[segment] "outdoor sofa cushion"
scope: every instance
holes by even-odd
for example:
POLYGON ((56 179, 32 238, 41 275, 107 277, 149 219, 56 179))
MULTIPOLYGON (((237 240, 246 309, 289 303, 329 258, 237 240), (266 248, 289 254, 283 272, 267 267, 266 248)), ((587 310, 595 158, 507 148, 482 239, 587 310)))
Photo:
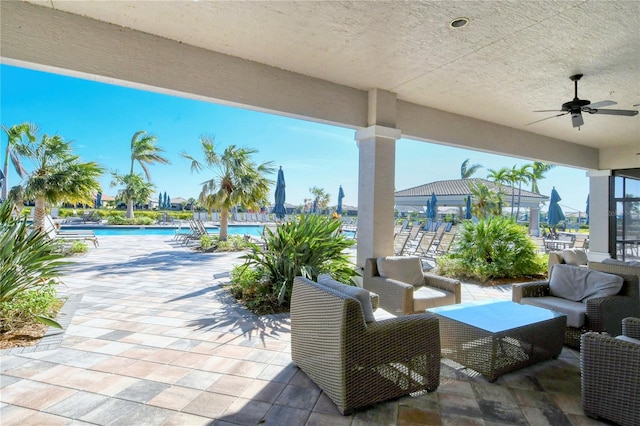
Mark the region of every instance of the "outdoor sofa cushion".
POLYGON ((376 320, 371 302, 371 297, 370 292, 362 288, 348 285, 346 285, 333 279, 329 274, 320 274, 318 278, 317 282, 328 287, 354 298, 360 302, 364 316, 365 322, 369 323, 376 321, 376 320))
POLYGON ((577 266, 586 265, 588 264, 588 259, 586 253, 586 251, 582 249, 570 248, 571 249, 566 249, 562 251, 563 258, 565 263, 569 265, 573 265, 577 266))
POLYGON ((545 296, 541 297, 526 297, 521 299, 521 303, 539 307, 559 312, 567 316, 567 326, 576 328, 580 328, 585 324, 586 318, 586 313, 587 305, 584 303, 552 296, 545 296))
POLYGON ((378 273, 381 277, 395 280, 416 286, 425 284, 421 261, 419 257, 397 256, 389 256, 385 257, 379 257, 377 260, 377 265, 378 273))
POLYGON ((549 283, 550 295, 561 298, 577 302, 580 301, 585 302, 589 299, 597 297, 604 297, 618 294, 622 286, 624 280, 620 276, 573 266, 559 264, 554 266, 549 283))
POLYGON ((451 292, 434 287, 426 286, 415 287, 413 295, 414 300, 413 301, 414 311, 418 312, 422 312, 427 309, 456 303, 455 294, 451 292))
POLYGON ((622 335, 618 336, 616 336, 616 339, 639 345, 640 345, 640 339, 636 339, 628 336, 622 335))

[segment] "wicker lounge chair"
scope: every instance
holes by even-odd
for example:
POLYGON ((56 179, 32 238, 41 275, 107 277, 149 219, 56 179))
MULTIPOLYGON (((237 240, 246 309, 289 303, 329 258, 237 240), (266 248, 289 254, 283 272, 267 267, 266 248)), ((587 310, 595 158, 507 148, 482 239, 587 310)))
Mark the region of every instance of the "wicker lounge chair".
POLYGON ((629 317, 622 320, 622 339, 596 333, 587 333, 582 336, 581 367, 582 404, 585 412, 590 417, 601 418, 611 421, 623 426, 635 426, 640 425, 640 318, 629 317))
POLYGON ((447 305, 461 303, 461 282, 457 280, 423 272, 420 258, 414 257, 388 257, 379 259, 373 258, 366 259, 363 276, 363 288, 380 295, 380 306, 385 310, 396 315, 402 315, 420 313, 424 313, 425 309, 447 305), (385 271, 381 269, 380 265, 387 266, 385 271))
POLYGON ((291 303, 291 352, 293 362, 314 381, 335 404, 340 412, 346 415, 359 408, 419 391, 434 391, 439 384, 440 366, 440 347, 439 324, 435 315, 426 313, 377 321, 365 322, 362 304, 359 300, 337 289, 298 277, 294 280, 291 303))

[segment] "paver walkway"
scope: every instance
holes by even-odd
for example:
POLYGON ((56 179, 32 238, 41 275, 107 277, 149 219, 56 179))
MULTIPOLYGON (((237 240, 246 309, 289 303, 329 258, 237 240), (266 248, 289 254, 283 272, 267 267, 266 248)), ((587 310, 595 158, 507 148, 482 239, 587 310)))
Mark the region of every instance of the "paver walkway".
MULTIPOLYGON (((237 425, 451 425, 455 424, 476 425, 581 425, 600 424, 584 416, 580 403, 578 352, 565 348, 560 357, 499 378, 495 384, 443 359, 440 386, 436 392, 382 403, 343 418, 332 403, 291 361, 288 315, 257 317, 239 306, 222 287, 233 264, 243 263, 238 254, 201 254, 182 247, 169 237, 152 237, 100 237, 100 247, 75 260, 66 279, 65 293, 76 296, 77 306, 64 335, 50 337, 45 345, 19 353, 3 351, 0 357, 0 422, 4 425, 237 425)), ((510 286, 487 288, 465 284, 462 301, 511 297, 510 286)))

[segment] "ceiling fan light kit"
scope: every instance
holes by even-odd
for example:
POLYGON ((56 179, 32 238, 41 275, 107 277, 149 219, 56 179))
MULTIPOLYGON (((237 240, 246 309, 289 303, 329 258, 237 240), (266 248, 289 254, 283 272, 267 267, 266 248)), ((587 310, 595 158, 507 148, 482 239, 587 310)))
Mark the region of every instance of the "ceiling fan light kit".
POLYGON ((569 114, 571 115, 572 125, 576 129, 585 124, 582 116, 582 112, 593 114, 599 114, 625 116, 634 116, 638 114, 638 110, 605 109, 601 107, 615 105, 616 102, 608 100, 597 102, 592 104, 589 100, 578 99, 578 82, 583 76, 583 74, 577 74, 570 77, 570 80, 574 82, 574 99, 568 102, 563 103, 560 110, 539 110, 533 112, 562 112, 553 116, 544 118, 527 124, 528 125, 540 122, 549 119, 569 114))

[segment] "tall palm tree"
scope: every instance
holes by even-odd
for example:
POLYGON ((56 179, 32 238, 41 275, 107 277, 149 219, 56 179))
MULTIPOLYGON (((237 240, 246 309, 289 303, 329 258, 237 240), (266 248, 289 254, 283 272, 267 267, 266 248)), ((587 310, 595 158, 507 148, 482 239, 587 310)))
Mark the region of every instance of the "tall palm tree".
POLYGON ((468 179, 483 166, 477 163, 469 166, 468 162, 469 164, 470 159, 466 159, 462 164, 460 169, 461 173, 461 179, 468 179))
MULTIPOLYGON (((487 178, 497 184, 501 193, 504 191, 502 189, 504 184, 510 183, 511 179, 510 173, 511 173, 510 169, 505 167, 501 167, 503 168, 497 170, 493 169, 488 169, 489 173, 488 172, 487 178)), ((501 204, 499 214, 502 214, 502 206, 501 204)))
POLYGON ((317 205, 318 210, 322 211, 326 209, 330 201, 330 196, 324 189, 314 186, 308 189, 313 196, 311 201, 317 205))
POLYGON ((525 164, 518 168, 514 164, 513 172, 518 184, 518 202, 517 200, 518 212, 519 212, 521 200, 521 192, 523 183, 528 183, 532 178, 532 171, 531 173, 532 164, 525 164))
POLYGON ((30 160, 35 166, 31 171, 24 170, 22 189, 25 197, 29 199, 35 199, 34 226, 40 229, 44 229, 45 203, 55 204, 60 202, 81 203, 91 204, 96 192, 101 191, 98 180, 104 169, 94 162, 81 162, 79 157, 72 153, 71 143, 66 141, 60 135, 50 136, 45 134, 39 142, 24 140, 14 146, 15 151, 20 159, 30 160))
MULTIPOLYGON (((140 130, 134 134, 131 140, 131 164, 129 173, 130 177, 126 179, 119 179, 123 177, 116 171, 112 173, 114 180, 111 186, 127 182, 138 185, 139 183, 135 177, 134 168, 136 162, 141 166, 148 182, 152 181, 148 166, 156 163, 163 164, 170 164, 170 161, 161 154, 164 150, 157 146, 157 137, 148 133, 144 130, 140 130)), ((126 218, 134 218, 134 201, 141 202, 147 200, 137 200, 135 196, 140 188, 126 188, 120 192, 126 197, 127 207, 126 218)))
POLYGON ((491 190, 487 186, 480 182, 473 182, 470 186, 470 190, 472 198, 472 211, 475 216, 480 219, 484 219, 492 215, 500 215, 500 210, 502 203, 502 193, 491 190))
POLYGON ((26 122, 21 124, 8 127, 3 125, 2 128, 7 135, 7 144, 4 161, 2 175, 2 179, 0 179, 0 184, 2 184, 2 191, 0 195, 0 199, 4 200, 7 198, 9 190, 9 183, 8 179, 9 171, 9 159, 10 159, 17 173, 21 178, 27 173, 22 165, 19 157, 15 151, 15 146, 22 143, 35 141, 35 135, 38 130, 37 126, 26 122))
POLYGON ((539 162, 534 162, 531 166, 531 175, 530 179, 531 183, 531 191, 535 193, 539 194, 540 192, 538 185, 538 181, 544 178, 546 173, 555 167, 555 165, 539 162))
POLYGON ((119 186, 123 187, 118 191, 117 198, 127 203, 127 217, 134 217, 133 210, 133 205, 139 203, 144 204, 149 198, 154 191, 155 186, 151 182, 145 181, 143 176, 140 174, 132 173, 124 175, 112 171, 112 178, 111 187, 119 186))
POLYGON ((259 151, 249 148, 240 148, 234 145, 227 146, 222 153, 216 152, 214 145, 214 138, 210 136, 201 136, 200 141, 204 159, 202 163, 184 151, 180 154, 191 162, 191 171, 199 172, 207 168, 215 174, 212 178, 202 183, 202 188, 199 198, 200 203, 210 210, 213 208, 220 209, 220 241, 226 241, 228 236, 228 215, 230 210, 236 206, 252 209, 256 209, 266 204, 270 186, 273 182, 264 176, 275 172, 275 168, 272 162, 257 164, 250 157, 259 151))

